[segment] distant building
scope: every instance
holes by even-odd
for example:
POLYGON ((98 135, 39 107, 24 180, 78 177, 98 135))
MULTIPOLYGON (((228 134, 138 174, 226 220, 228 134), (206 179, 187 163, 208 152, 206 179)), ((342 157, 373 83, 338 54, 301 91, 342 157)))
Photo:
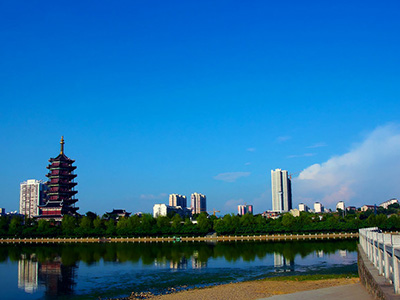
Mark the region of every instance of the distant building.
POLYGON ((324 206, 319 202, 315 202, 314 205, 314 212, 317 213, 323 213, 324 211, 324 206))
POLYGON ((238 213, 239 215, 243 215, 247 213, 253 214, 253 205, 238 205, 238 213))
POLYGON ((46 187, 43 181, 36 180, 34 179, 30 179, 20 184, 20 204, 19 208, 20 214, 24 215, 29 218, 35 217, 39 215, 39 205, 43 204, 44 191, 46 187))
POLYGON ((368 210, 373 210, 377 207, 374 205, 364 205, 361 207, 361 211, 364 212, 368 210))
POLYGON ((106 212, 106 215, 107 213, 109 219, 119 220, 119 218, 124 217, 128 217, 132 214, 123 209, 113 209, 113 211, 111 212, 106 212))
POLYGON ((6 214, 6 212, 5 208, 0 208, 0 216, 2 216, 6 214))
POLYGON ((184 218, 191 215, 191 210, 187 208, 183 208, 180 206, 171 206, 164 204, 155 204, 153 207, 153 217, 156 218, 159 216, 166 216, 170 213, 172 213, 174 212, 178 214, 183 218, 184 218))
POLYGON ((336 211, 342 210, 340 211, 345 211, 345 203, 343 201, 339 201, 336 206, 336 211))
POLYGON ((264 211, 266 212, 262 213, 262 216, 266 218, 276 219, 280 217, 280 213, 276 211, 264 211))
POLYGON ((183 208, 186 208, 187 206, 187 200, 186 196, 177 194, 170 194, 169 197, 169 206, 179 206, 183 208))
POLYGON ((300 210, 296 209, 292 209, 288 212, 291 214, 295 217, 299 217, 300 215, 300 210))
POLYGON ((358 209, 354 206, 349 206, 345 208, 347 209, 345 210, 350 211, 355 211, 358 209))
POLYGON ((202 194, 198 193, 193 193, 191 196, 191 206, 192 214, 199 214, 202 212, 207 212, 206 203, 206 196, 202 194))
POLYGON ((306 205, 302 203, 299 204, 299 209, 297 209, 301 212, 307 212, 309 211, 309 207, 306 205))
POLYGON ((389 206, 390 205, 395 204, 399 204, 399 201, 395 198, 388 200, 380 204, 379 206, 385 208, 383 209, 387 209, 389 206))
POLYGON ((291 181, 288 176, 288 171, 279 169, 271 170, 271 178, 272 200, 272 210, 282 213, 283 212, 288 212, 292 207, 291 181))

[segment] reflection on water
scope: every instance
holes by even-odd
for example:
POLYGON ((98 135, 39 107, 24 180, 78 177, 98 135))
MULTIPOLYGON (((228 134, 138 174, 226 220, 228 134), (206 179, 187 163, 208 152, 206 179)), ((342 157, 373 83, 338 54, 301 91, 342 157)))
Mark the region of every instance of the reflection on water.
POLYGON ((74 282, 76 265, 68 266, 63 265, 60 257, 54 257, 53 260, 40 262, 36 261, 36 254, 31 254, 28 260, 25 254, 21 254, 21 258, 18 262, 18 287, 28 293, 33 293, 38 289, 39 283, 46 288, 45 294, 50 296, 65 295, 72 295, 76 283, 74 282))
MULTIPOLYGON (((71 299, 76 297, 80 299, 99 297, 115 297, 128 295, 133 291, 153 290, 153 292, 161 292, 170 286, 186 285, 190 287, 197 286, 283 275, 320 272, 343 272, 356 271, 356 241, 309 241, 305 242, 241 242, 209 244, 205 243, 149 243, 145 244, 121 243, 90 244, 0 245, 0 271, 7 261, 18 262, 18 287, 29 298, 29 294, 34 298, 58 298, 71 299), (156 284, 160 289, 154 290, 156 284)), ((5 286, 6 292, 13 296, 14 291, 5 286)))
POLYGON ((278 253, 274 253, 274 262, 275 272, 290 272, 295 270, 295 268, 294 261, 285 258, 282 254, 278 253))
POLYGON ((28 293, 32 293, 36 291, 38 287, 38 267, 39 269, 38 263, 35 259, 35 255, 31 255, 31 256, 28 260, 25 255, 21 255, 21 260, 18 261, 18 288, 22 289, 28 293))

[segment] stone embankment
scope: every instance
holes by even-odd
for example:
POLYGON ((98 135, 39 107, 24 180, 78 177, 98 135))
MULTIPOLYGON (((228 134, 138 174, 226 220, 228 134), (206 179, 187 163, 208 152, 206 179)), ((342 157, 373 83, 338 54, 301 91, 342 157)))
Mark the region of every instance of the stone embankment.
POLYGON ((145 243, 183 242, 220 242, 243 241, 282 241, 305 240, 314 240, 349 239, 358 238, 358 233, 317 233, 313 234, 284 234, 262 235, 248 235, 226 236, 208 236, 198 237, 194 236, 188 237, 183 237, 179 236, 173 237, 102 237, 92 238, 94 237, 86 238, 0 238, 0 243, 87 243, 116 242, 145 243))

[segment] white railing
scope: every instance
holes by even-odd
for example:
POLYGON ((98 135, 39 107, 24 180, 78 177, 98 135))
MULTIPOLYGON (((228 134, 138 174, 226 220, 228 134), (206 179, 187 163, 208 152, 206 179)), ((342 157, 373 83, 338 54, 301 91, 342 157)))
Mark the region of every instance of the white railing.
POLYGON ((361 246, 369 259, 378 270, 380 275, 384 276, 387 279, 394 285, 394 291, 396 294, 400 294, 400 280, 399 273, 400 251, 400 235, 382 233, 377 226, 369 228, 359 229, 359 241, 361 246))

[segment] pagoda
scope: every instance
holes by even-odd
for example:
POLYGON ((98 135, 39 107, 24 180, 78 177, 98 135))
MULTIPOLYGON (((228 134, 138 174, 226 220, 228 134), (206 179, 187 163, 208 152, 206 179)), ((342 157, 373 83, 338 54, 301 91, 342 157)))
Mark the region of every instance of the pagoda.
POLYGON ((62 136, 60 143, 61 147, 60 154, 55 158, 50 158, 49 160, 50 164, 46 167, 50 172, 46 175, 48 178, 47 184, 47 189, 45 192, 45 203, 39 206, 40 210, 40 214, 38 218, 50 220, 61 221, 64 215, 68 215, 75 216, 78 209, 74 204, 78 201, 75 197, 76 193, 75 186, 78 184, 73 180, 77 176, 74 172, 76 166, 71 165, 76 161, 67 157, 64 153, 64 140, 62 136))

